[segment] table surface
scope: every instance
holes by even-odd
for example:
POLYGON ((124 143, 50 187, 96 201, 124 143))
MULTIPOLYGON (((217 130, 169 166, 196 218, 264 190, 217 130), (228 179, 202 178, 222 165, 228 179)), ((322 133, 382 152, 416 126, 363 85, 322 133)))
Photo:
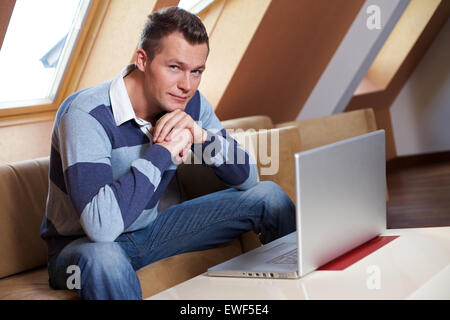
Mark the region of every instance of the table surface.
POLYGON ((383 235, 398 235, 399 237, 344 270, 338 271, 315 271, 299 279, 268 279, 246 278, 210 277, 205 273, 159 293, 148 298, 150 300, 170 299, 203 300, 213 299, 222 300, 266 300, 289 299, 301 300, 308 299, 450 299, 450 227, 439 227, 437 228, 398 229, 389 229, 383 235))

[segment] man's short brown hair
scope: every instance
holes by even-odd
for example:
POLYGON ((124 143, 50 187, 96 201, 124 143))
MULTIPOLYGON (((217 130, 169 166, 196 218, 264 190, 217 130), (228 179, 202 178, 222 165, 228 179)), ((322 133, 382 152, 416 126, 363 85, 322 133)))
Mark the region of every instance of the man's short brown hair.
POLYGON ((166 7, 150 14, 140 37, 139 48, 143 49, 147 54, 151 61, 161 49, 161 40, 172 33, 177 31, 183 34, 184 38, 191 44, 199 44, 206 43, 209 51, 209 41, 206 29, 199 17, 185 10, 178 7, 166 7))

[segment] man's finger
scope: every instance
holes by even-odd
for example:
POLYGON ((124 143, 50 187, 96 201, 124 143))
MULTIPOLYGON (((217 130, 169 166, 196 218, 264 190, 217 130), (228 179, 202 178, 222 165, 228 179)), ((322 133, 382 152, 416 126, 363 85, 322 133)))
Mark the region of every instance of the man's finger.
MULTIPOLYGON (((190 116, 186 115, 185 117, 176 124, 174 128, 180 129, 189 128, 190 124, 190 120, 191 120, 190 116)), ((176 134, 176 131, 172 129, 168 134, 166 137, 166 141, 169 141, 173 139, 176 134)))
POLYGON ((158 138, 159 141, 164 141, 162 140, 168 141, 172 140, 177 133, 178 135, 179 130, 183 129, 184 128, 184 124, 182 119, 177 122, 167 123, 166 123, 165 127, 161 132, 158 138))
POLYGON ((192 144, 188 144, 182 151, 182 157, 183 163, 187 163, 186 162, 189 152, 191 145, 192 144))
POLYGON ((156 141, 156 139, 158 136, 162 128, 163 128, 167 121, 169 121, 173 116, 177 114, 176 109, 175 111, 168 113, 167 113, 163 116, 157 121, 156 122, 154 128, 154 141, 156 141))
POLYGON ((176 113, 171 116, 172 117, 167 117, 164 121, 157 125, 155 129, 155 133, 154 137, 158 142, 162 142, 170 131, 175 127, 179 127, 177 125, 184 117, 184 111, 183 113, 179 112, 181 113, 176 113))

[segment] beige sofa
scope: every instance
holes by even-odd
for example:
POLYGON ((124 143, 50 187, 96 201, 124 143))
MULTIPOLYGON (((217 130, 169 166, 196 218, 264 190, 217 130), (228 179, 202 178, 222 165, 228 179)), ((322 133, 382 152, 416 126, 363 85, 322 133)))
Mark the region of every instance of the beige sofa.
MULTIPOLYGON (((54 290, 49 288, 45 244, 39 235, 47 195, 49 158, 42 158, 0 166, 0 246, 2 254, 0 261, 0 299, 78 299, 76 292, 64 290, 54 290)), ((373 111, 369 109, 324 118, 273 125, 271 118, 264 116, 256 116, 223 121, 224 127, 230 130, 236 128, 257 130, 254 132, 232 133, 241 144, 250 141, 249 151, 255 156, 260 172, 259 180, 271 180, 279 184, 294 201, 294 170, 292 158, 294 153, 309 148, 375 130, 373 111), (261 171, 265 165, 258 159, 258 137, 262 134, 274 134, 280 140, 277 160, 278 169, 276 173, 262 176, 261 171)), ((141 284, 143 298, 148 297, 204 272, 209 267, 243 253, 259 245, 259 241, 253 232, 249 232, 231 242, 209 250, 187 253, 160 260, 137 271, 141 284)), ((226 188, 209 168, 194 164, 180 165, 177 171, 178 186, 183 193, 185 198, 189 199, 226 188)))

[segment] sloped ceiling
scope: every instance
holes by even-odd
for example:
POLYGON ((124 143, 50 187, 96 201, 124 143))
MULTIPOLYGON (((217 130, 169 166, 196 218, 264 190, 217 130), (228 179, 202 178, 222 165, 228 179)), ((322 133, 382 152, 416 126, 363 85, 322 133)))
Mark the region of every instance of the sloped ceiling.
POLYGON ((0 50, 2 45, 4 38, 10 19, 16 0, 3 0, 1 1, 0 2, 0 50))
POLYGON ((393 135, 390 111, 393 102, 417 66, 446 21, 450 15, 450 1, 443 0, 437 8, 424 29, 401 64, 384 89, 364 94, 355 95, 348 104, 346 111, 356 110, 369 107, 374 109, 378 127, 386 130, 387 159, 392 159, 397 156, 396 147, 393 135))
MULTIPOLYGON (((249 29, 242 18, 225 19, 224 14, 220 18, 219 23, 227 24, 233 30, 221 37, 222 44, 211 48, 211 55, 217 55, 213 59, 222 61, 222 69, 233 77, 226 81, 213 81, 209 84, 205 84, 206 91, 215 91, 213 102, 216 113, 221 120, 256 114, 269 115, 276 123, 294 119, 316 83, 349 28, 364 2, 363 0, 314 1, 306 0, 289 1, 271 0, 254 33, 249 37, 240 40, 249 43, 239 52, 235 51, 233 41, 245 29, 249 29), (238 65, 228 63, 231 50, 234 54, 233 61, 239 60, 238 65), (242 24, 236 27, 236 21, 242 24)), ((235 15, 248 16, 248 10, 235 10, 235 15)), ((231 0, 238 6, 242 2, 231 0)), ((201 81, 206 82, 211 79, 205 78, 201 81)))
POLYGON ((89 58, 85 66, 77 87, 77 91, 103 82, 115 77, 123 67, 130 63, 134 55, 141 31, 145 23, 148 14, 163 7, 170 6, 176 6, 179 0, 144 0, 122 1, 113 0, 110 3, 99 32, 96 37, 95 43, 91 49, 89 58))

